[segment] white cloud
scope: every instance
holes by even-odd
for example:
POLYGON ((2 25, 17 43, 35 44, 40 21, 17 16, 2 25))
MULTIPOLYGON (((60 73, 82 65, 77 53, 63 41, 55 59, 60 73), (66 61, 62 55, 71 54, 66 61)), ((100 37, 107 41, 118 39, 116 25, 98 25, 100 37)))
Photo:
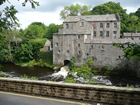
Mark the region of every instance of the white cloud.
POLYGON ((61 9, 60 7, 57 11, 49 13, 47 12, 28 12, 18 13, 17 16, 19 20, 19 23, 23 24, 21 25, 21 29, 22 27, 24 29, 28 27, 28 25, 32 23, 33 22, 41 22, 48 26, 50 23, 61 24, 62 24, 62 20, 60 20, 59 11, 60 13, 61 9))
POLYGON ((127 11, 126 10, 127 14, 134 12, 136 12, 138 8, 139 7, 123 7, 128 10, 127 11))

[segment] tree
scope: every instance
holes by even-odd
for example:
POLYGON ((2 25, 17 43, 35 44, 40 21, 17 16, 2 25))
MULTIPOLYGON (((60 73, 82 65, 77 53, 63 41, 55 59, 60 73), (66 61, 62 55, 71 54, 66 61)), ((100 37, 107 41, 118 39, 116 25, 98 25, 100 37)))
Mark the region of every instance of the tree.
POLYGON ((91 8, 91 6, 89 6, 83 5, 83 6, 77 3, 76 5, 65 6, 64 8, 60 13, 61 20, 62 19, 64 19, 68 16, 75 16, 80 15, 85 12, 89 11, 91 8))
POLYGON ((93 15, 108 14, 116 14, 118 12, 120 16, 121 20, 121 33, 125 32, 123 31, 128 31, 127 26, 128 28, 128 24, 125 23, 125 21, 128 17, 127 12, 126 14, 126 9, 123 9, 120 5, 120 3, 110 2, 112 1, 105 3, 101 5, 96 6, 92 9, 92 13, 93 15))
POLYGON ((140 9, 139 7, 135 13, 135 15, 139 17, 140 19, 140 9))
POLYGON ((124 58, 127 58, 128 60, 139 61, 140 61, 140 44, 134 43, 130 43, 128 42, 123 44, 119 43, 121 44, 114 43, 113 45, 117 47, 122 48, 122 51, 124 52, 124 56, 123 54, 124 58))
POLYGON ((29 25, 36 25, 41 26, 44 30, 45 32, 46 28, 46 27, 44 23, 40 22, 33 22, 29 25))
POLYGON ((30 39, 43 38, 44 32, 43 28, 41 26, 37 25, 29 25, 27 29, 24 30, 24 38, 26 39, 30 39))
MULTIPOLYGON (((15 26, 15 27, 18 26, 19 26, 18 20, 16 16, 16 15, 18 12, 15 8, 15 6, 11 5, 10 7, 7 6, 4 8, 5 9, 0 12, 0 32, 4 29, 10 29, 15 26)), ((22 4, 24 7, 28 1, 29 3, 30 1, 32 8, 35 8, 35 5, 39 6, 39 2, 37 2, 33 0, 25 0, 22 4)), ((11 3, 7 0, 1 0, 0 2, 0 6, 1 5, 6 2, 7 2, 11 3)))
POLYGON ((19 34, 20 33, 16 30, 5 30, 7 29, 3 30, 1 33, 3 38, 4 36, 4 41, 5 47, 2 47, 4 48, 0 50, 3 51, 7 52, 7 54, 3 55, 6 59, 7 62, 8 61, 12 62, 13 61, 13 57, 11 51, 12 53, 11 42, 15 40, 16 40, 16 39, 19 34), (6 58, 6 57, 7 57, 8 58, 6 58))
POLYGON ((53 33, 57 33, 58 31, 58 26, 53 23, 52 23, 48 26, 47 31, 44 37, 49 38, 47 39, 52 39, 53 33))
POLYGON ((132 37, 132 33, 134 32, 133 28, 134 30, 134 25, 136 25, 138 21, 139 18, 137 16, 133 15, 132 16, 124 22, 129 23, 131 23, 132 27, 131 34, 131 39, 132 37))

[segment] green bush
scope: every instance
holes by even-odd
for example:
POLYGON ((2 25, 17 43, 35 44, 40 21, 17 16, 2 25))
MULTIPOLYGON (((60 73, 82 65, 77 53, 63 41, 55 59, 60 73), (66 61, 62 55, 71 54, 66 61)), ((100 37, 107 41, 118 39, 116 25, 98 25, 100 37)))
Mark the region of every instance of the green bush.
POLYGON ((75 65, 76 61, 76 60, 74 56, 70 59, 70 64, 69 62, 68 67, 70 70, 74 69, 74 68, 76 64, 75 65))
POLYGON ((22 79, 33 80, 38 80, 38 78, 34 77, 33 76, 29 78, 25 73, 22 77, 22 74, 20 78, 22 79))
POLYGON ((95 64, 92 62, 92 59, 90 59, 86 62, 87 63, 82 66, 83 67, 74 68, 70 71, 69 72, 67 78, 66 77, 65 82, 70 82, 68 83, 73 82, 71 83, 76 82, 78 82, 73 79, 75 79, 75 75, 77 75, 77 79, 78 78, 82 77, 85 81, 84 83, 88 84, 93 83, 96 81, 90 78, 95 74, 92 73, 92 69, 89 67, 91 64, 95 64))

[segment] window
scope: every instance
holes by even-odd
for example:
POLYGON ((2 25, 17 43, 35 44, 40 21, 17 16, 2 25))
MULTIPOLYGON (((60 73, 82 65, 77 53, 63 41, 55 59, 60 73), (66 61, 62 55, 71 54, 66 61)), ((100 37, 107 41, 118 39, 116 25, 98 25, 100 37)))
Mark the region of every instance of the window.
POLYGON ((109 22, 108 24, 107 22, 106 28, 109 28, 110 26, 109 22))
POLYGON ((77 39, 80 39, 80 35, 78 35, 77 39))
POLYGON ((117 28, 117 23, 114 23, 114 28, 117 28))
POLYGON ((100 23, 100 28, 103 28, 103 23, 100 23))
POLYGON ((96 36, 96 31, 94 31, 94 36, 96 36))
POLYGON ((66 28, 68 29, 69 28, 69 24, 66 24, 66 28))
POLYGON ((80 44, 78 42, 78 47, 80 47, 80 44))
POLYGON ((109 31, 106 31, 106 36, 109 37, 109 31))
POLYGON ((117 34, 117 31, 113 31, 113 34, 117 34))
POLYGON ((60 54, 60 50, 58 50, 58 54, 60 54))
POLYGON ((100 31, 100 36, 103 36, 103 31, 100 31))
POLYGON ((67 53, 69 53, 69 50, 67 50, 67 53))
POLYGON ((81 26, 84 26, 84 22, 81 22, 81 26))
POLYGON ((78 51, 79 56, 81 53, 81 51, 78 51))
POLYGON ((134 40, 134 38, 131 39, 134 40))
POLYGON ((55 46, 56 47, 58 47, 58 43, 56 41, 55 46))
POLYGON ((140 41, 140 38, 139 39, 140 41))

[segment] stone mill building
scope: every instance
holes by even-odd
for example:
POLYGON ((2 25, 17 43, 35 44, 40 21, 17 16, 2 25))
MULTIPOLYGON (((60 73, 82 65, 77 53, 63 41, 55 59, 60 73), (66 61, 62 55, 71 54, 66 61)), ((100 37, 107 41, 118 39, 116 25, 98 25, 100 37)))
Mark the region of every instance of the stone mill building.
POLYGON ((63 27, 59 29, 58 33, 54 33, 53 36, 53 64, 56 65, 61 65, 63 64, 65 60, 70 60, 73 55, 76 59, 76 65, 79 66, 83 65, 89 58, 93 58, 94 60, 95 65, 103 67, 103 66, 108 65, 114 68, 120 65, 122 61, 121 60, 121 55, 123 55, 123 53, 121 49, 113 46, 112 44, 115 43, 124 43, 129 41, 133 41, 134 40, 124 39, 120 39, 120 17, 118 13, 114 14, 101 15, 81 16, 69 16, 65 19, 63 23, 63 27))

